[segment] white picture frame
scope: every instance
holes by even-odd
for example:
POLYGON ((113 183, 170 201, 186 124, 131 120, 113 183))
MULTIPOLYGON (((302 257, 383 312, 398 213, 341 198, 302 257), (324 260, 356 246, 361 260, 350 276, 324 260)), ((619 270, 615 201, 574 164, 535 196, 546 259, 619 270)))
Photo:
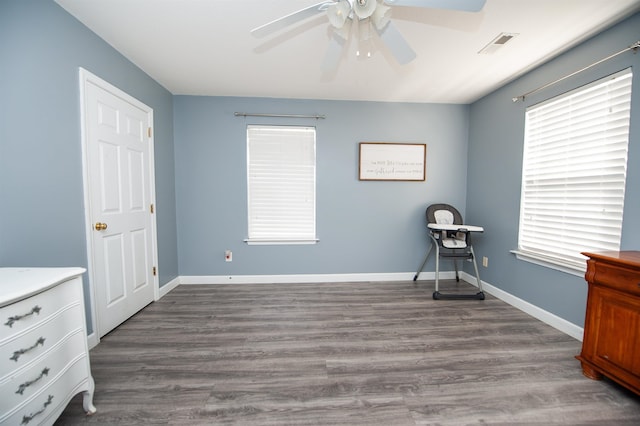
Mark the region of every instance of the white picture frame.
POLYGON ((359 143, 359 180, 364 181, 426 181, 426 144, 414 143, 363 142, 359 143))

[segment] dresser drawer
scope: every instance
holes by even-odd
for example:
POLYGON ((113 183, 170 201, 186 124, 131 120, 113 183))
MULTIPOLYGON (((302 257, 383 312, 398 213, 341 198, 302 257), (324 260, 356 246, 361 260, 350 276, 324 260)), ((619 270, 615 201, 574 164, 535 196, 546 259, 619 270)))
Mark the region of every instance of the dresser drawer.
POLYGON ((27 331, 20 335, 16 336, 12 339, 4 342, 0 346, 0 382, 4 381, 6 376, 19 369, 23 368, 31 362, 43 356, 66 336, 84 329, 80 319, 83 318, 82 306, 79 302, 65 308, 54 315, 49 317, 36 328, 27 331))
POLYGON ((36 295, 27 299, 17 302, 0 309, 0 345, 5 340, 31 327, 35 326, 68 305, 77 301, 81 296, 73 282, 69 281, 57 286, 45 292, 36 295))
POLYGON ((48 386, 42 389, 29 400, 5 414, 0 414, 0 424, 15 425, 21 425, 26 424, 30 425, 49 424, 53 424, 62 409, 61 405, 66 405, 71 395, 72 395, 83 389, 86 389, 87 376, 86 359, 82 357, 71 364, 69 369, 65 373, 60 376, 55 378, 48 386))
POLYGON ((83 406, 88 413, 96 412, 93 403, 94 382, 91 376, 86 332, 83 290, 81 274, 86 271, 82 268, 0 268, 0 425, 52 425, 67 405, 77 393, 84 392, 83 406))
POLYGON ((84 347, 84 334, 80 330, 61 342, 41 359, 35 362, 27 368, 18 370, 13 374, 7 377, 5 381, 0 382, 0 395, 4 395, 0 400, 0 413, 5 413, 27 401, 42 389, 48 387, 56 378, 64 373, 77 361, 86 358, 84 347))
POLYGON ((638 295, 640 295, 640 271, 637 271, 630 269, 599 262, 595 271, 594 280, 595 283, 619 290, 623 292, 638 295))

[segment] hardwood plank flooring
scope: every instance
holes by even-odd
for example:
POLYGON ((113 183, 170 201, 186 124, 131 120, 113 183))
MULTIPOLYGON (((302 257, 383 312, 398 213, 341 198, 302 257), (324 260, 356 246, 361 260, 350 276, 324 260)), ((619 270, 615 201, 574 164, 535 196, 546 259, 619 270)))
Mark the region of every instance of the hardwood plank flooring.
MULTIPOLYGON (((103 338, 90 354, 96 389, 94 401, 98 411, 92 416, 84 416, 80 397, 75 397, 56 424, 61 425, 308 425, 509 425, 526 424, 555 425, 640 425, 640 397, 608 380, 593 381, 584 377, 575 356, 580 352, 581 343, 489 295, 485 301, 433 301, 433 282, 404 282, 230 285, 181 285, 103 338)), ((467 284, 444 281, 442 289, 456 291, 473 289, 467 284)))

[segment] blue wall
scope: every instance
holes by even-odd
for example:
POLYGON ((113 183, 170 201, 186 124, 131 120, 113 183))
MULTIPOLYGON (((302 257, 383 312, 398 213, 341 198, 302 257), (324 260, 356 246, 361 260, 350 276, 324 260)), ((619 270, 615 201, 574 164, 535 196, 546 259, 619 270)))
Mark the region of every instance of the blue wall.
POLYGON ((484 224, 487 237, 474 244, 478 255, 489 257, 489 268, 483 268, 482 278, 491 284, 580 326, 584 324, 587 289, 585 278, 553 270, 516 259, 509 251, 517 248, 522 164, 525 108, 549 98, 631 66, 634 67, 633 91, 625 208, 621 248, 629 250, 640 248, 640 90, 640 55, 629 52, 529 97, 523 102, 512 103, 513 98, 569 74, 623 49, 640 39, 640 13, 489 95, 471 105, 470 115, 469 158, 467 189, 467 208, 469 221, 484 224))
POLYGON ((415 272, 427 248, 424 213, 426 205, 433 202, 447 202, 457 205, 464 212, 465 203, 468 106, 388 103, 178 96, 174 99, 176 175, 180 275, 251 275, 373 273, 415 272), (317 234, 320 240, 316 245, 287 246, 250 246, 243 242, 247 235, 246 150, 246 125, 255 123, 312 125, 317 127, 317 234), (358 181, 358 142, 380 142, 427 143, 427 179, 423 182, 358 181), (289 114, 325 114, 326 120, 296 120, 234 117, 234 111, 289 114), (233 263, 224 262, 224 249, 233 250, 233 263))
MULTIPOLYGON (((517 244, 524 117, 525 107, 631 65, 639 65, 640 56, 628 53, 514 105, 511 98, 574 71, 638 40, 639 14, 469 106, 447 105, 173 96, 51 0, 1 0, 0 5, 0 259, 0 266, 87 266, 79 114, 78 67, 83 67, 154 108, 159 269, 161 286, 179 275, 250 275, 414 272, 427 248, 423 209, 431 202, 449 202, 459 207, 469 223, 483 224, 487 232, 475 241, 478 256, 489 256, 489 268, 481 268, 483 280, 580 326, 583 322, 587 287, 583 278, 519 261, 510 252, 517 244), (317 125, 317 216, 318 244, 306 246, 248 246, 242 241, 246 236, 246 125, 251 123, 317 125), (362 182, 357 179, 358 145, 360 141, 427 142, 427 182, 362 182), (326 120, 251 119, 234 117, 234 111, 326 114, 326 120), (224 263, 224 249, 234 250, 234 262, 224 263)), ((637 249, 640 232, 640 72, 636 71, 622 249, 637 249)))
POLYGON ((82 67, 122 89, 154 109, 157 213, 160 283, 164 284, 178 275, 175 203, 172 95, 51 0, 1 0, 0 5, 0 170, 0 266, 87 266, 80 127, 78 67, 82 67))

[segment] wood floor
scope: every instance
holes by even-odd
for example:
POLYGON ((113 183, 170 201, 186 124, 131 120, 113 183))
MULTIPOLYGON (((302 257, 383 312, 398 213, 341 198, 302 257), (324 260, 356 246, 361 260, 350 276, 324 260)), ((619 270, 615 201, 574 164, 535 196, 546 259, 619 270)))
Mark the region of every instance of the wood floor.
MULTIPOLYGON (((85 417, 78 396, 72 401, 58 421, 58 425, 100 424, 105 425, 462 425, 470 424, 513 425, 521 424, 557 425, 640 425, 640 398, 610 381, 593 381, 584 377, 576 358, 582 344, 489 295, 485 301, 433 301, 433 282, 410 282, 180 286, 104 337, 90 353, 95 386, 96 415, 85 417)), ((446 281, 440 286, 443 290, 469 285, 446 281)))

